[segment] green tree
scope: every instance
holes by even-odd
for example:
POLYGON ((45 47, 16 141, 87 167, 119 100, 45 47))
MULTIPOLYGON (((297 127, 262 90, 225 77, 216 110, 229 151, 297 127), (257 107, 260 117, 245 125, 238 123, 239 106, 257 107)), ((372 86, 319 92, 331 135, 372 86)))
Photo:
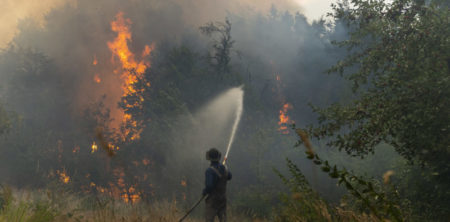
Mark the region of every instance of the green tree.
MULTIPOLYGON (((329 73, 337 73, 351 81, 355 100, 347 103, 335 104, 325 108, 312 107, 319 115, 319 125, 309 127, 310 134, 318 139, 327 139, 327 145, 346 151, 349 155, 362 157, 373 152, 380 143, 392 144, 396 151, 412 163, 418 163, 431 172, 428 178, 437 186, 424 192, 437 192, 445 209, 445 199, 449 196, 448 187, 450 183, 450 168, 448 162, 450 155, 449 127, 450 119, 449 99, 450 93, 449 71, 450 67, 450 30, 448 6, 443 1, 397 0, 392 2, 352 0, 350 5, 347 0, 334 5, 332 15, 335 20, 346 24, 349 29, 349 39, 334 43, 348 49, 349 55, 330 69, 329 73)), ((449 211, 444 209, 443 214, 449 211)))

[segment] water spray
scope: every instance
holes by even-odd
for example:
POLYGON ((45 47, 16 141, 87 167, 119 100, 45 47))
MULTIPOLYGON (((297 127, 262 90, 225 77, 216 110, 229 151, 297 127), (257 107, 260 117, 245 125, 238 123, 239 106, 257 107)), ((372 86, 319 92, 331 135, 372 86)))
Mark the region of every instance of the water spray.
POLYGON ((237 102, 237 108, 236 115, 232 130, 230 138, 222 164, 225 165, 228 157, 231 146, 234 140, 235 134, 237 130, 242 115, 243 107, 243 99, 244 93, 242 89, 243 87, 243 85, 241 85, 238 89, 240 94, 238 97, 237 102))
MULTIPOLYGON (((232 89, 233 93, 237 95, 236 105, 237 109, 236 110, 236 114, 231 133, 230 137, 226 151, 223 161, 223 165, 225 165, 230 151, 231 146, 232 146, 237 129, 239 125, 243 110, 243 98, 244 96, 243 85, 232 89)), ((208 195, 203 195, 186 213, 179 221, 180 222, 181 222, 199 205, 203 199, 207 198, 208 195)))

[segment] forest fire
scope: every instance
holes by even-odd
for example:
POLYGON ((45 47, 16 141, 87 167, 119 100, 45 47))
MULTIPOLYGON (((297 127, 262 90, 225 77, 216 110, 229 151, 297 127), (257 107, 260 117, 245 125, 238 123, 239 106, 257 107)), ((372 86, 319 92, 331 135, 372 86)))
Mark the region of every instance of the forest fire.
MULTIPOLYGON (((287 114, 288 110, 292 109, 293 108, 291 104, 286 102, 285 103, 286 99, 282 92, 282 88, 285 87, 281 80, 280 74, 275 72, 274 76, 276 81, 276 91, 274 88, 274 90, 278 96, 278 100, 283 101, 282 104, 284 104, 280 110, 279 111, 279 119, 278 124, 279 126, 278 131, 279 131, 283 134, 289 134, 288 125, 294 123, 287 114)), ((272 62, 272 66, 274 66, 272 62)))
POLYGON ((449 221, 450 215, 450 150, 450 103, 449 59, 450 13, 447 1, 426 0, 333 1, 277 0, 195 0, 150 1, 146 0, 80 0, 8 1, 2 3, 2 34, 0 43, 0 221, 171 221, 196 222, 218 216, 229 221, 449 221), (219 152, 209 152, 214 146, 219 152))
POLYGON ((295 121, 291 120, 287 114, 288 110, 291 109, 292 109, 292 105, 288 103, 285 103, 282 108, 279 112, 279 120, 278 125, 280 126, 278 130, 281 131, 282 134, 289 134, 289 132, 287 129, 287 125, 289 124, 293 124, 294 122, 295 121))
MULTIPOLYGON (((114 71, 118 72, 122 72, 121 77, 124 82, 122 86, 123 93, 123 97, 134 95, 138 92, 134 85, 150 65, 151 64, 143 59, 149 55, 153 49, 153 45, 146 45, 141 55, 141 59, 137 62, 135 55, 128 47, 128 43, 132 41, 132 35, 130 30, 131 20, 123 17, 124 12, 119 12, 116 16, 114 21, 111 22, 111 30, 117 33, 116 38, 112 41, 107 43, 108 47, 113 55, 111 59, 112 64, 115 64, 115 58, 118 58, 122 66, 114 71)), ((120 135, 122 141, 129 139, 134 140, 139 138, 141 132, 137 130, 139 123, 133 119, 131 114, 126 114, 122 112, 122 127, 123 125, 120 135)), ((125 104, 128 108, 139 107, 138 102, 133 104, 125 104)), ((141 97, 138 99, 142 102, 144 98, 141 97)))

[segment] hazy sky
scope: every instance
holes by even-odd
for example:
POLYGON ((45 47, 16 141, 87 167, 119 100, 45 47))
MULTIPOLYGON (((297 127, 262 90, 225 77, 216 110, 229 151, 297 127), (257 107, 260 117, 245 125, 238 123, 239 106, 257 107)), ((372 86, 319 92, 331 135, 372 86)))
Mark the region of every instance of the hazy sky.
POLYGON ((313 19, 317 19, 324 15, 331 10, 331 6, 330 8, 331 3, 336 2, 336 0, 292 0, 294 1, 303 9, 303 13, 306 15, 309 20, 313 19))
MULTIPOLYGON (((44 17, 47 12, 54 8, 60 7, 66 3, 76 4, 76 0, 0 0, 0 25, 0 30, 2 30, 2 35, 0 35, 0 47, 4 47, 13 37, 17 30, 18 21, 27 17, 31 17, 42 23, 44 17)), ((283 5, 280 7, 290 7, 292 11, 296 11, 300 10, 307 16, 309 20, 316 19, 330 10, 330 3, 336 0, 282 0, 284 1, 276 0, 240 0, 238 4, 242 4, 243 1, 254 7, 260 7, 261 10, 266 10, 267 6, 274 2, 277 5, 283 5)))

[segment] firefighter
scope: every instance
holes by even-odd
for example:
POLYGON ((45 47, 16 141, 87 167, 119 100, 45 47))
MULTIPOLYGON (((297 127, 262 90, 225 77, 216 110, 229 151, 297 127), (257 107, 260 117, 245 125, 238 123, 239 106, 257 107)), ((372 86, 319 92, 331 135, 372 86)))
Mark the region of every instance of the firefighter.
POLYGON ((210 166, 205 173, 205 188, 203 191, 203 196, 207 195, 205 202, 205 216, 206 222, 213 222, 216 216, 218 216, 220 222, 226 222, 226 186, 229 179, 230 181, 232 176, 231 174, 224 165, 220 164, 219 161, 221 157, 221 153, 215 148, 211 148, 210 150, 206 152, 206 159, 211 161, 210 166))

